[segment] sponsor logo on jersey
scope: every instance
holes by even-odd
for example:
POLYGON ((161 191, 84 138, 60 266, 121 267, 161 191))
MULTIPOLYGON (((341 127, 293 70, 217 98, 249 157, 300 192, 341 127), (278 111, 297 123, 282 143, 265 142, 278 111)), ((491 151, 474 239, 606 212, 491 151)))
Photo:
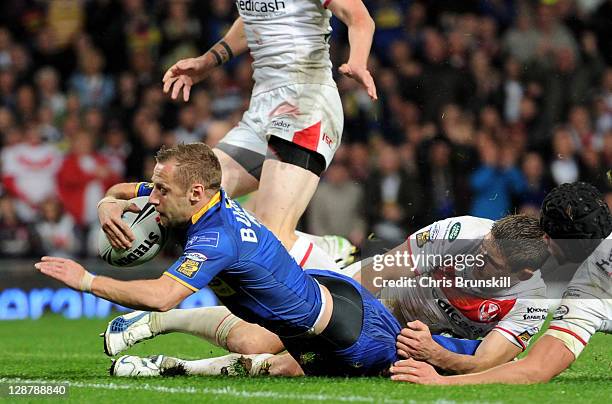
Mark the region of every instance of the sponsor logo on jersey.
POLYGON ((209 283, 208 285, 213 292, 220 297, 226 297, 234 295, 236 293, 234 289, 229 286, 226 282, 215 276, 209 283))
POLYGON ((193 246, 202 247, 218 247, 219 237, 219 232, 204 232, 200 233, 196 236, 191 237, 186 244, 186 249, 193 246))
POLYGON ((281 0, 266 1, 248 0, 237 0, 236 3, 238 9, 243 12, 254 13, 276 13, 280 12, 285 11, 286 8, 285 1, 281 0))
POLYGON ((574 298, 579 297, 577 298, 582 297, 582 293, 574 289, 568 289, 563 293, 562 298, 570 298, 570 297, 574 298))
MULTIPOLYGON (((609 277, 612 277, 612 265, 610 261, 605 259, 601 259, 601 260, 595 262, 595 264, 599 270, 600 270, 606 275, 609 277)), ((611 251, 611 256, 612 254, 612 249, 611 251)))
POLYGON ((499 314, 501 310, 499 305, 493 301, 485 300, 479 307, 479 318, 481 322, 490 322, 494 320, 499 314))
POLYGON ((322 134, 322 139, 324 143, 325 143, 331 148, 333 143, 333 139, 328 135, 325 133, 322 134))
POLYGON ((431 231, 427 230, 416 234, 416 241, 417 247, 422 248, 427 242, 431 241, 430 234, 430 232, 431 231))
POLYGON ((536 334, 540 331, 538 327, 534 327, 524 331, 523 333, 519 334, 517 338, 526 343, 536 334))
POLYGON ((481 327, 477 327, 475 324, 469 323, 465 320, 461 313, 448 302, 443 299, 437 298, 436 297, 435 301, 438 306, 442 311, 446 315, 450 322, 459 328, 459 330, 454 330, 461 332, 460 336, 465 337, 478 337, 483 336, 487 333, 487 328, 481 327))
POLYGON ((441 286, 441 290, 450 305, 457 309, 463 316, 473 322, 482 323, 491 323, 496 322, 505 317, 512 309, 516 303, 516 299, 485 299, 477 295, 471 294, 468 289, 457 288, 456 286, 450 287, 441 286))
POLYGON ((290 123, 280 120, 273 120, 271 123, 272 126, 276 128, 287 129, 289 129, 291 125, 290 123))
POLYGON ((565 305, 560 305, 556 310, 553 316, 553 320, 562 320, 569 312, 569 308, 565 305))
POLYGON ((203 262, 207 260, 207 258, 204 254, 196 252, 190 252, 192 253, 188 253, 184 256, 188 259, 198 262, 203 262))
POLYGON ((450 227, 450 229, 448 235, 448 240, 452 242, 458 238, 461 228, 461 223, 457 222, 450 227))
POLYGON ((440 229, 440 224, 437 222, 433 224, 430 229, 430 240, 435 240, 437 237, 439 233, 440 229))
MULTIPOLYGON (((190 279, 194 277, 201 267, 204 261, 196 261, 186 257, 182 264, 177 268, 177 272, 181 274, 190 279)), ((199 254, 205 258, 207 258, 201 254, 199 254)))
POLYGON ((527 307, 526 310, 526 314, 523 314, 523 320, 545 320, 548 312, 548 308, 534 307, 527 307))

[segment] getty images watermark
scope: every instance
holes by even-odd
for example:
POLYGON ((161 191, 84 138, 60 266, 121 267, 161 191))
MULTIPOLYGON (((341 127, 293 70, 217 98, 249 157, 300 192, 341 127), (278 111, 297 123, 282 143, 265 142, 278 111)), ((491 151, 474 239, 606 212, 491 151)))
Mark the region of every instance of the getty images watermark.
POLYGON ((370 264, 363 267, 364 274, 364 280, 369 281, 376 288, 414 288, 418 287, 425 288, 507 288, 511 287, 511 277, 507 274, 497 274, 483 271, 487 264, 492 261, 488 255, 482 252, 461 254, 441 254, 420 252, 415 254, 405 250, 374 255, 370 264), (427 271, 422 272, 426 268, 437 268, 432 272, 427 271), (465 270, 473 270, 466 274, 465 270))

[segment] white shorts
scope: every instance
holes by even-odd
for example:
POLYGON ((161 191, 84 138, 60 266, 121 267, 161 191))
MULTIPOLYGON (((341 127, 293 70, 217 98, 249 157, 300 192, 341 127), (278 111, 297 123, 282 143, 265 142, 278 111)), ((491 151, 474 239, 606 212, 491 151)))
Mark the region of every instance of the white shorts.
POLYGON ((245 112, 239 124, 227 133, 220 143, 220 148, 224 150, 223 145, 231 145, 257 153, 265 158, 268 147, 268 139, 273 135, 318 153, 323 156, 328 167, 340 143, 343 129, 344 118, 340 97, 335 86, 316 84, 295 84, 278 88, 252 96, 249 109, 245 112))

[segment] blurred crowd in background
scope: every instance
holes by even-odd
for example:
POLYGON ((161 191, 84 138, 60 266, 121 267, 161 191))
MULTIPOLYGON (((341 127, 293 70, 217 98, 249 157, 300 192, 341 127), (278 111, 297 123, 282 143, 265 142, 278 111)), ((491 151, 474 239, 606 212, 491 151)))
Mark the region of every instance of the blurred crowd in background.
MULTIPOLYGON (((435 220, 465 213, 494 219, 515 212, 537 215, 544 194, 557 184, 584 179, 598 187, 612 203, 612 0, 473 0, 365 0, 377 27, 369 65, 378 87, 379 100, 373 104, 356 82, 335 73, 346 116, 342 144, 322 181, 300 226, 312 234, 340 234, 360 245, 370 236, 400 243, 409 233, 435 220)), ((48 253, 69 256, 95 255, 97 232, 96 203, 115 182, 145 180, 151 176, 155 151, 163 144, 202 141, 214 146, 239 120, 248 106, 252 86, 250 58, 247 54, 216 70, 192 92, 190 103, 172 101, 162 93, 161 76, 178 59, 200 55, 223 36, 238 14, 232 0, 86 0, 38 1, 20 0, 0 4, 0 257, 22 257, 48 253)), ((331 52, 335 70, 348 57, 347 27, 334 19, 331 52)))

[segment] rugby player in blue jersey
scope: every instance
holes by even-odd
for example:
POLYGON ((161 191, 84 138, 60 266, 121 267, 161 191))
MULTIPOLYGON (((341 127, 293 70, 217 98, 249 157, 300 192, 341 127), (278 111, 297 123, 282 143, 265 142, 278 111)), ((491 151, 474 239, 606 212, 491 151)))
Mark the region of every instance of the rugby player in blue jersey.
MULTIPOLYGON (((307 375, 340 375, 353 376, 382 374, 397 359, 395 343, 401 327, 396 319, 371 295, 350 278, 324 270, 302 270, 274 235, 234 201, 228 198, 220 187, 221 171, 219 162, 210 148, 201 142, 162 149, 157 153, 150 202, 156 206, 163 225, 183 229, 186 233, 183 255, 158 279, 125 281, 93 275, 75 261, 54 257, 45 257, 35 265, 42 273, 58 280, 75 289, 92 293, 103 298, 131 308, 158 311, 170 310, 195 291, 208 285, 214 291, 221 303, 242 319, 261 325, 279 336, 285 347, 307 375)), ((274 366, 274 358, 270 358, 268 366, 274 366)))

